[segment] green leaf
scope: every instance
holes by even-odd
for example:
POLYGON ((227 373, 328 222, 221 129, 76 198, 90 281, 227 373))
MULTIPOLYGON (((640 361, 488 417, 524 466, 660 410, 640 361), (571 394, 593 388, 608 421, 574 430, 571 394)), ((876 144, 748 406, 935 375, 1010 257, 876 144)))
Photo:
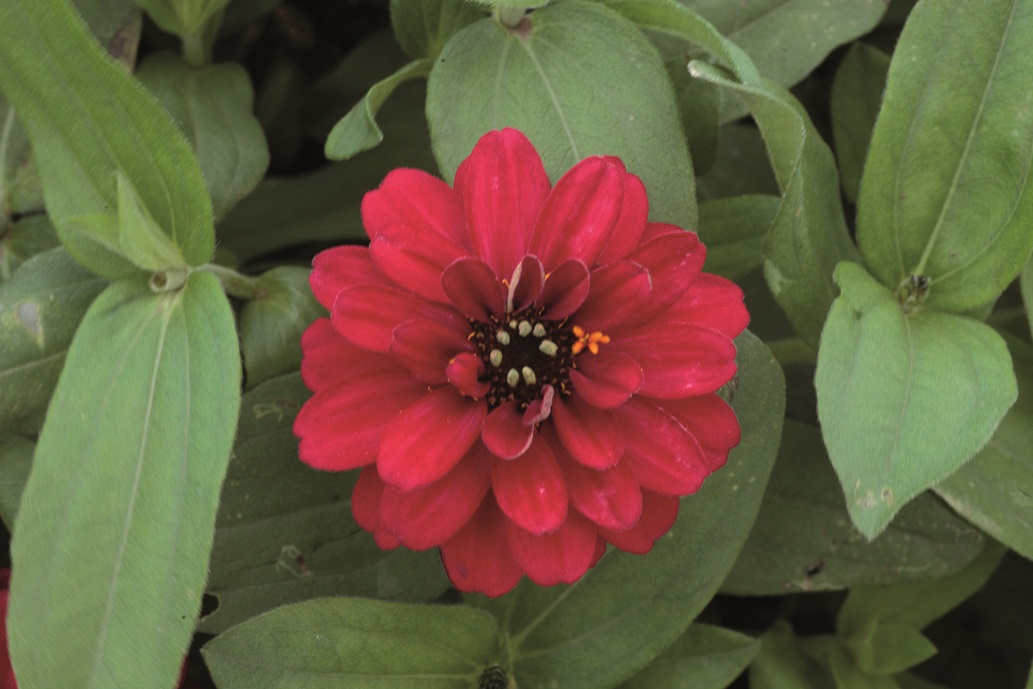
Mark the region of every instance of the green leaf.
POLYGON ((753 524, 776 450, 783 419, 784 385, 780 368, 761 342, 748 332, 736 340, 740 372, 732 403, 744 431, 740 445, 731 452, 727 465, 710 476, 697 494, 683 498, 678 521, 647 556, 631 555, 612 548, 575 585, 541 588, 524 580, 512 593, 484 604, 503 620, 517 681, 525 689, 554 686, 600 689, 614 686, 645 666, 680 636, 716 592, 753 524))
POLYGON ((138 68, 137 77, 158 100, 192 145, 196 154, 212 200, 215 219, 219 220, 261 180, 269 163, 269 153, 262 127, 252 113, 254 97, 249 76, 240 65, 228 63, 193 69, 177 56, 167 53, 157 53, 148 57, 138 68))
POLYGON ((407 64, 388 77, 374 84, 363 98, 332 129, 327 139, 324 151, 327 158, 334 160, 343 160, 375 147, 384 140, 383 133, 374 118, 382 105, 400 84, 413 79, 425 77, 429 74, 432 62, 428 59, 420 59, 407 64))
POLYGON ((845 197, 852 203, 856 202, 871 137, 882 101, 890 61, 890 57, 881 50, 863 43, 855 43, 843 58, 832 83, 830 96, 832 132, 845 197))
POLYGON ((744 124, 723 125, 719 130, 716 159, 711 169, 697 180, 697 191, 700 202, 742 195, 778 195, 780 191, 769 162, 764 143, 759 131, 755 126, 744 124))
POLYGON ((856 252, 846 228, 835 161, 800 104, 786 91, 768 79, 744 85, 728 78, 716 68, 694 60, 688 67, 693 75, 733 90, 746 102, 764 137, 775 174, 783 194, 783 201, 766 238, 764 273, 772 293, 804 340, 816 349, 823 322, 835 296, 832 274, 837 262, 854 259, 856 252))
POLYGON ((650 218, 689 227, 695 226, 696 213, 692 167, 670 81, 656 51, 630 22, 599 4, 574 0, 545 7, 529 16, 523 28, 510 30, 492 19, 483 19, 456 34, 437 58, 429 78, 426 110, 435 154, 444 177, 448 181, 485 131, 510 126, 522 130, 537 148, 553 181, 583 158, 596 154, 620 156, 629 171, 641 177, 649 193, 650 218))
POLYGON ((1029 327, 1033 332, 1033 257, 1027 263, 1021 275, 1020 285, 1021 293, 1029 327))
POLYGON ((784 622, 778 622, 760 637, 760 651, 748 670, 750 689, 816 689, 815 685, 810 681, 807 661, 800 649, 789 625, 784 622))
POLYGON ((250 388, 274 376, 297 370, 301 362, 300 338, 304 330, 318 318, 326 316, 326 310, 314 299, 308 280, 311 269, 289 266, 281 266, 264 273, 258 280, 258 295, 244 306, 240 315, 241 346, 244 357, 247 386, 250 388))
POLYGON ((135 265, 147 271, 178 270, 186 267, 183 258, 178 249, 157 225, 144 205, 132 183, 121 171, 116 171, 118 196, 117 217, 118 248, 125 257, 135 265))
POLYGON ((1026 0, 988 0, 976 3, 959 0, 927 0, 916 5, 896 47, 890 69, 883 107, 873 136, 858 203, 858 240, 866 263, 881 282, 894 290, 913 274, 931 278, 927 304, 946 311, 964 312, 994 299, 1019 274, 1033 250, 1033 183, 1029 182, 1033 155, 1033 90, 1029 89, 1027 75, 1033 68, 1033 53, 1027 49, 1033 34, 1033 15, 1026 0))
POLYGON ((348 161, 331 164, 313 172, 287 178, 267 178, 259 184, 254 192, 240 202, 219 225, 220 247, 228 249, 245 262, 267 253, 310 242, 341 242, 367 239, 361 220, 360 205, 365 192, 378 186, 390 170, 400 166, 435 171, 425 120, 421 111, 423 100, 422 82, 405 85, 385 106, 380 118, 386 137, 383 144, 348 161))
POLYGON ((360 688, 465 689, 475 686, 481 673, 495 662, 499 640, 497 622, 485 612, 464 606, 402 604, 355 598, 323 598, 279 608, 231 629, 206 644, 202 652, 219 689, 317 689, 360 688))
POLYGON ((729 576, 722 585, 722 592, 737 595, 783 595, 787 593, 837 589, 941 577, 958 571, 979 554, 986 539, 932 496, 924 493, 903 508, 897 518, 877 540, 869 542, 850 522, 835 473, 831 469, 818 428, 787 419, 777 460, 757 521, 729 576))
POLYGON ((29 213, 42 210, 43 201, 36 169, 32 156, 31 145, 14 109, 0 93, 0 234, 10 222, 10 215, 29 213))
POLYGON ((986 447, 953 475, 934 487, 935 491, 958 513, 998 540, 1028 559, 1033 559, 1033 455, 1030 450, 1033 446, 1033 348, 1012 336, 1004 334, 1015 367, 1019 390, 1018 401, 1004 417, 986 447))
POLYGON ((698 234, 707 249, 706 271, 719 274, 735 281, 763 264, 763 245, 768 228, 775 217, 781 201, 778 197, 767 195, 745 195, 720 199, 702 203, 699 210, 700 216, 698 234))
POLYGON ((45 214, 32 214, 7 225, 6 229, 0 229, 0 283, 6 282, 19 267, 28 259, 37 254, 56 248, 60 245, 53 227, 45 214))
POLYGON ((692 78, 687 72, 684 54, 665 61, 666 71, 674 89, 677 104, 692 159, 695 175, 703 174, 712 168, 716 160, 718 141, 718 107, 722 91, 713 85, 692 78))
POLYGON ((983 587, 1007 550, 995 542, 988 542, 982 553, 961 571, 937 580, 904 583, 877 587, 857 587, 852 589, 840 609, 837 620, 837 632, 843 638, 848 638, 859 632, 872 620, 889 624, 902 625, 919 630, 944 615, 983 587))
POLYGON ((869 674, 859 668, 844 647, 834 647, 827 658, 836 689, 901 689, 893 676, 889 676, 869 674))
POLYGON ((15 435, 0 435, 0 516, 9 532, 13 529, 24 488, 30 472, 35 444, 31 441, 15 435))
POLYGON ((391 0, 390 7, 392 28, 399 44, 413 58, 435 58, 452 36, 466 26, 484 17, 483 10, 464 0, 391 0))
MULTIPOLYGON (((680 3, 710 21, 728 40, 741 47, 758 66, 763 75, 786 87, 796 84, 821 64, 833 49, 867 33, 878 24, 889 4, 884 0, 751 0, 747 3, 729 2, 725 0, 679 0, 680 3)), ((740 104, 733 100, 724 104, 722 121, 729 121, 745 114, 740 104)))
POLYGON ((676 642, 643 670, 621 685, 621 689, 724 689, 749 665, 760 649, 758 640, 731 630, 703 624, 692 624, 676 642))
POLYGON ((0 428, 9 429, 14 423, 46 409, 64 362, 66 351, 87 308, 107 283, 85 270, 62 249, 54 249, 27 260, 0 289, 0 428))
POLYGON ((843 293, 835 302, 822 335, 815 380, 818 398, 818 414, 829 455, 845 493, 851 518, 859 530, 871 539, 881 533, 904 503, 956 471, 984 446, 1017 396, 1016 381, 1007 347, 997 333, 979 321, 913 306, 908 313, 895 296, 855 263, 841 263, 835 274, 843 293))
POLYGON ((230 0, 135 0, 163 30, 177 35, 194 34, 201 31, 208 19, 224 8, 230 0))
POLYGON ((403 548, 385 552, 353 521, 350 498, 356 472, 332 473, 317 471, 299 462, 292 426, 298 410, 311 394, 296 373, 270 380, 244 394, 236 442, 223 489, 212 556, 208 591, 217 599, 218 608, 201 620, 199 629, 206 633, 221 633, 227 628, 280 605, 318 597, 343 594, 414 601, 433 599, 449 588, 436 549, 416 553, 403 548))
POLYGON ((91 236, 68 223, 73 216, 93 216, 113 212, 118 202, 117 171, 121 171, 134 186, 149 213, 177 247, 191 266, 208 262, 214 252, 211 205, 198 164, 188 144, 158 104, 135 79, 103 52, 65 0, 43 3, 32 0, 13 0, 0 4, 0 87, 18 112, 34 146, 48 211, 63 243, 77 260, 101 275, 114 278, 136 275, 139 270, 91 236))
POLYGON ((22 686, 61 689, 97 689, 113 687, 173 686, 191 637, 204 586, 220 487, 232 443, 239 400, 240 370, 233 315, 215 277, 194 273, 180 291, 153 294, 144 279, 111 284, 91 306, 77 332, 38 443, 12 541, 13 579, 7 623, 12 657, 22 686))
POLYGON ((894 623, 881 623, 876 619, 871 619, 869 623, 854 631, 853 635, 846 641, 846 646, 858 668, 867 674, 884 675, 896 674, 914 666, 936 654, 936 647, 918 631, 906 625, 894 623))

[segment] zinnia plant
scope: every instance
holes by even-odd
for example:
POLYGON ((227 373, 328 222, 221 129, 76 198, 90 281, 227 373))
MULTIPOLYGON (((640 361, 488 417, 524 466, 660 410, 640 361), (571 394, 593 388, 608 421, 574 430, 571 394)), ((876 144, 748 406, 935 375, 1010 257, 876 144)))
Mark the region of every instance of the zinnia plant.
POLYGON ((628 552, 644 553, 674 524, 680 497, 695 492, 740 440, 736 415, 716 392, 736 374, 734 339, 749 322, 739 287, 727 280, 701 272, 706 251, 695 234, 672 225, 648 222, 647 194, 642 182, 614 157, 587 157, 551 185, 537 152, 522 132, 506 129, 485 134, 457 172, 454 188, 420 170, 396 169, 362 201, 362 216, 371 247, 337 247, 317 255, 311 278, 313 293, 332 315, 315 322, 303 336, 302 376, 315 394, 296 417, 301 459, 315 468, 340 471, 363 467, 352 497, 354 517, 383 547, 438 548, 451 581, 460 589, 497 596, 511 589, 524 573, 542 586, 575 581, 602 556, 608 543, 628 552))

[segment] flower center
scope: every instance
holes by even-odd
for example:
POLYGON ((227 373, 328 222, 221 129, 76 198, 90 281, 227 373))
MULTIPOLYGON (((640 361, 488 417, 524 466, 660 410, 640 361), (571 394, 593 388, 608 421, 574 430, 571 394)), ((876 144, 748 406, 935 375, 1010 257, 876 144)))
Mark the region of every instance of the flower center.
POLYGON ((574 355, 587 348, 594 353, 598 351, 598 344, 610 340, 600 333, 585 334, 581 328, 569 328, 564 321, 551 321, 540 318, 544 309, 532 307, 513 314, 508 314, 508 320, 500 321, 493 316, 489 322, 471 321, 472 332, 471 337, 485 365, 485 376, 491 387, 487 395, 488 409, 492 410, 506 402, 514 400, 522 411, 540 397, 545 386, 552 386, 556 394, 569 395, 569 370, 575 366, 574 355))

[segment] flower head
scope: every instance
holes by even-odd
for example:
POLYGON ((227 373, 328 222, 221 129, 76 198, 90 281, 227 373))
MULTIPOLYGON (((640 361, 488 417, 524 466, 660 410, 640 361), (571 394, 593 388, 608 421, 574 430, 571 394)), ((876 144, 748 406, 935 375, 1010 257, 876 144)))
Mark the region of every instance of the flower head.
POLYGON ((739 288, 725 279, 701 273, 705 252, 695 234, 671 225, 647 222, 647 196, 642 182, 613 157, 585 158, 552 186, 536 151, 523 133, 510 129, 486 133, 457 171, 454 188, 424 172, 399 168, 363 200, 362 213, 371 246, 334 248, 316 256, 310 285, 332 317, 315 322, 303 336, 302 376, 314 393, 295 421, 302 461, 322 470, 362 469, 351 499, 355 518, 384 547, 439 548, 444 566, 457 588, 500 596, 525 575, 542 585, 574 582, 599 560, 608 543, 626 551, 645 554, 674 521, 681 496, 693 493, 739 441, 740 429, 733 411, 715 392, 736 373, 733 339, 749 322, 739 288))

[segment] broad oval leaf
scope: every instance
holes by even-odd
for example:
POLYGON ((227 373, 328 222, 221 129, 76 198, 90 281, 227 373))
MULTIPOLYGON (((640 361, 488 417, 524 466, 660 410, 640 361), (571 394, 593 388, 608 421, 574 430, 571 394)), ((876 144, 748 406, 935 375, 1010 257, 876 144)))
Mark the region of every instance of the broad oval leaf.
POLYGON ((391 0, 390 6, 392 29, 399 44, 412 58, 435 58, 453 35, 466 26, 484 17, 484 10, 465 0, 391 0))
POLYGON ((56 689, 96 689, 120 686, 172 686, 191 638, 207 572, 216 508, 236 424, 240 381, 239 358, 232 312, 215 277, 194 273, 180 291, 153 295, 144 280, 111 284, 89 309, 74 339, 39 440, 12 539, 13 581, 7 622, 11 651, 21 684, 56 689))
POLYGON ((152 96, 99 46, 66 0, 44 3, 33 0, 13 0, 0 4, 0 87, 17 111, 31 139, 50 217, 69 253, 93 271, 110 278, 138 275, 139 269, 91 230, 96 225, 76 226, 74 218, 107 216, 113 223, 118 200, 116 171, 121 171, 132 184, 150 215, 178 248, 190 265, 201 265, 214 255, 214 237, 211 204, 198 163, 187 142, 152 96))
POLYGON ((488 613, 466 606, 420 605, 341 597, 317 599, 278 608, 231 629, 206 644, 202 652, 219 689, 377 689, 390 686, 394 689, 468 689, 475 686, 479 677, 498 660, 498 624, 488 613))
POLYGON ((356 472, 332 473, 316 471, 298 461, 297 438, 292 431, 293 420, 310 393, 296 373, 269 380, 243 395, 238 433, 224 484, 216 526, 208 590, 219 606, 200 620, 199 630, 214 634, 278 606, 317 597, 342 594, 413 601, 430 600, 449 588, 436 549, 417 553, 403 548, 384 552, 352 518, 350 498, 356 472))
POLYGON ((629 21, 599 4, 573 0, 535 11, 517 28, 509 29, 492 19, 484 19, 457 33, 441 52, 430 74, 426 108, 434 152, 446 181, 450 179, 484 132, 509 126, 522 130, 537 148, 553 181, 583 158, 596 154, 620 156, 629 171, 642 177, 649 194, 651 218, 690 227, 695 226, 696 213, 692 167, 671 85, 656 51, 629 21))
POLYGON ((9 429, 15 423, 34 415, 41 415, 46 408, 63 366, 66 352, 79 324, 90 304, 108 283, 80 266, 62 249, 54 249, 35 256, 24 263, 0 289, 0 428, 9 429))
POLYGON ((1006 346, 996 331, 977 321, 920 307, 906 314, 897 298, 857 264, 843 262, 835 272, 843 293, 834 303, 822 335, 815 380, 818 397, 818 414, 829 456, 842 485, 853 522, 869 539, 879 535, 905 503, 954 472, 984 446, 1017 396, 1016 380, 1006 346))
POLYGON ((840 194, 837 169, 831 153, 800 104, 789 92, 769 80, 746 83, 735 82, 713 66, 695 60, 688 66, 693 75, 733 90, 746 102, 763 135, 784 200, 767 234, 764 249, 764 274, 771 291, 802 338, 816 348, 821 329, 836 293, 832 274, 838 262, 852 259, 858 255, 847 230, 840 194))
POLYGON ((754 522, 776 451, 783 421, 784 385, 781 370, 766 347, 749 332, 737 339, 740 372, 732 401, 743 429, 742 443, 732 451, 727 465, 711 475, 697 494, 683 498, 677 522, 647 556, 633 555, 612 549, 574 585, 541 588, 525 580, 511 593, 493 601, 476 598, 503 620, 519 686, 528 689, 562 686, 568 689, 603 689, 617 685, 648 664, 681 634, 717 591, 754 522))
POLYGON ((188 66, 181 58, 169 53, 156 53, 144 60, 135 75, 159 101, 192 145, 199 163, 212 199, 214 216, 217 222, 261 180, 269 163, 269 152, 261 125, 252 113, 254 98, 249 76, 240 65, 227 63, 196 68, 188 66))
POLYGON ((680 638, 643 670, 621 685, 619 689, 724 689, 746 668, 757 654, 760 647, 758 640, 732 630, 705 624, 692 624, 680 638))
POLYGON ((1033 348, 1006 333, 1005 339, 1013 359, 1019 390, 1017 401, 1004 417, 986 447, 956 473, 933 488, 955 511, 1010 548, 1028 559, 1033 560, 1033 348))
POLYGON ((722 586, 722 592, 737 595, 784 595, 788 593, 838 589, 941 577, 958 571, 979 554, 985 543, 985 537, 930 494, 923 494, 904 507, 888 529, 871 543, 851 523, 835 473, 830 466, 818 428, 787 419, 779 453, 756 523, 739 556, 738 560, 722 586))
POLYGON ((831 87, 830 100, 831 106, 830 111, 833 137, 844 193, 849 202, 856 203, 862 175, 872 134, 882 101, 890 59, 889 55, 874 47, 861 43, 855 43, 844 57, 838 68, 831 87))
POLYGON ((1027 0, 924 0, 915 7, 895 49, 882 108, 872 140, 858 201, 858 240, 867 265, 883 284, 894 290, 913 274, 931 279, 927 305, 944 310, 962 313, 995 299, 1020 272, 1033 250, 1033 185, 1030 174, 1033 163, 1033 95, 1027 76, 1033 69, 1033 53, 1028 47, 1033 34, 1033 10, 1027 0))

